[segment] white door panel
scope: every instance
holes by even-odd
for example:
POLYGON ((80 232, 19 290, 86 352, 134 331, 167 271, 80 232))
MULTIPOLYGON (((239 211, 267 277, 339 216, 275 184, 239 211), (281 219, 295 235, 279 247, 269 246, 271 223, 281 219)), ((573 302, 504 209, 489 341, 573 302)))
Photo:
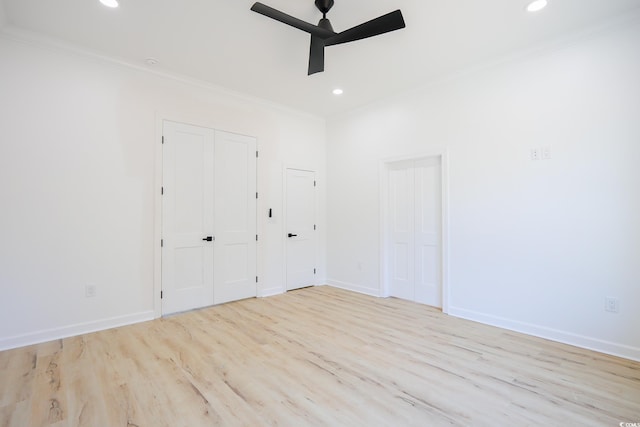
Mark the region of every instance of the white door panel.
POLYGON ((254 138, 219 131, 215 133, 215 199, 216 249, 214 261, 215 269, 215 283, 214 300, 215 304, 256 296, 256 211, 257 207, 256 194, 256 142, 254 138))
POLYGON ((286 175, 286 228, 286 289, 291 290, 315 284, 316 243, 315 218, 315 172, 287 168, 286 175))
POLYGON ((212 130, 165 121, 164 128, 165 144, 163 144, 163 230, 162 275, 163 288, 162 311, 165 314, 187 310, 213 304, 213 244, 202 238, 213 234, 213 172, 214 134, 212 130))
POLYGON ((415 301, 435 306, 441 307, 442 296, 441 291, 440 269, 441 261, 440 257, 441 213, 441 170, 439 157, 432 157, 416 161, 414 166, 415 174, 415 238, 416 256, 415 301))
POLYGON ((389 174, 390 223, 391 227, 390 234, 392 243, 391 254, 392 259, 391 280, 391 296, 414 300, 414 271, 413 267, 414 249, 413 220, 413 211, 414 173, 410 163, 402 162, 390 166, 389 174))

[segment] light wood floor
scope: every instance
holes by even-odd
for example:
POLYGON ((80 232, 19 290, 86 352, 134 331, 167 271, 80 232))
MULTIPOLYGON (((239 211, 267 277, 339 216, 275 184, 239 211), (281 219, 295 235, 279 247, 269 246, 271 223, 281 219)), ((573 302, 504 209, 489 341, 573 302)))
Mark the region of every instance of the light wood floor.
POLYGON ((253 299, 209 308, 159 320, 61 340, 0 353, 0 426, 31 426, 152 427, 167 426, 364 426, 617 426, 622 422, 640 422, 640 363, 596 353, 446 316, 433 308, 395 299, 378 299, 327 287, 305 289, 265 299, 253 299))

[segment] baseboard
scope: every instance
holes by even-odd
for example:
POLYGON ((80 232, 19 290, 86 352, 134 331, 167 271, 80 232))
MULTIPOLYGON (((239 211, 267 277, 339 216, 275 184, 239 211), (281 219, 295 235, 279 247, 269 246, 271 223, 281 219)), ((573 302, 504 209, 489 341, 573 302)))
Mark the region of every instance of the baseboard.
POLYGON ((361 286, 350 283, 334 280, 329 279, 324 282, 328 285, 338 288, 356 292, 368 295, 377 297, 381 297, 379 289, 374 289, 361 286))
POLYGON ((640 361, 640 348, 625 345, 602 340, 555 329, 518 321, 460 308, 450 306, 448 314, 457 317, 473 321, 546 339, 591 350, 636 361, 640 361))
POLYGON ((47 329, 27 334, 4 338, 0 338, 0 351, 26 346, 69 337, 113 328, 151 320, 155 318, 153 310, 90 322, 76 324, 59 328, 47 329))
POLYGON ((274 288, 269 288, 260 290, 258 297, 259 298, 268 297, 281 294, 285 292, 283 288, 284 287, 272 287, 274 288))

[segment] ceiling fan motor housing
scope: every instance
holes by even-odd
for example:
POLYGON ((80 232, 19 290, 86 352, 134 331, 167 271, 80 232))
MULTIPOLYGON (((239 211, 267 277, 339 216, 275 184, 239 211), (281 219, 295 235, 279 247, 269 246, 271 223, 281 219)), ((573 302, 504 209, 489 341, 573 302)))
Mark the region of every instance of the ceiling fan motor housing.
POLYGON ((334 31, 329 19, 325 18, 323 18, 319 21, 318 26, 319 27, 320 27, 333 32, 334 31))

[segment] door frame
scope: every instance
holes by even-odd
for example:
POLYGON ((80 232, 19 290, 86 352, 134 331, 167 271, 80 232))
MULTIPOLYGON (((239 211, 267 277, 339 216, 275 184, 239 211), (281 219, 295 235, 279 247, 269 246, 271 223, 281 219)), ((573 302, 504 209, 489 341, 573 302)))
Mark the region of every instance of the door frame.
MULTIPOLYGON (((287 201, 287 171, 291 169, 308 172, 313 172, 317 184, 318 178, 318 173, 315 169, 298 165, 284 164, 282 170, 282 214, 283 222, 282 226, 283 262, 283 285, 282 289, 284 293, 288 292, 287 275, 288 260, 287 255, 287 237, 285 237, 287 225, 287 215, 286 211, 287 201)), ((318 187, 316 183, 314 198, 314 223, 318 225, 318 187)), ((315 244, 315 263, 318 264, 319 257, 318 248, 318 235, 316 232, 314 246, 315 244)), ((314 277, 313 286, 318 286, 317 274, 314 277)))
POLYGON ((380 197, 380 252, 379 265, 380 271, 379 296, 384 297, 389 297, 390 289, 388 258, 389 254, 388 245, 390 241, 388 229, 390 216, 388 211, 389 197, 389 168, 391 164, 403 161, 413 161, 428 158, 439 158, 441 167, 441 219, 441 262, 442 310, 444 314, 449 312, 449 228, 449 216, 448 212, 449 196, 449 176, 448 153, 447 149, 435 149, 431 151, 415 154, 383 159, 379 161, 380 197))
MULTIPOLYGON (((163 169, 163 149, 162 142, 164 121, 168 121, 186 124, 251 137, 256 139, 256 151, 261 150, 258 137, 226 129, 217 122, 212 120, 209 114, 186 114, 180 111, 170 109, 166 111, 155 111, 154 163, 154 178, 153 182, 154 196, 153 239, 153 295, 152 295, 154 318, 162 318, 162 303, 161 299, 162 283, 162 249, 161 245, 162 237, 162 203, 163 169)), ((264 234, 258 217, 261 207, 261 201, 258 197, 256 213, 256 231, 259 236, 264 234)), ((261 254, 259 245, 256 245, 256 272, 259 278, 261 275, 261 254)), ((256 190, 260 193, 259 182, 259 158, 256 158, 256 190)), ((256 289, 256 294, 260 296, 259 282, 256 289)))

